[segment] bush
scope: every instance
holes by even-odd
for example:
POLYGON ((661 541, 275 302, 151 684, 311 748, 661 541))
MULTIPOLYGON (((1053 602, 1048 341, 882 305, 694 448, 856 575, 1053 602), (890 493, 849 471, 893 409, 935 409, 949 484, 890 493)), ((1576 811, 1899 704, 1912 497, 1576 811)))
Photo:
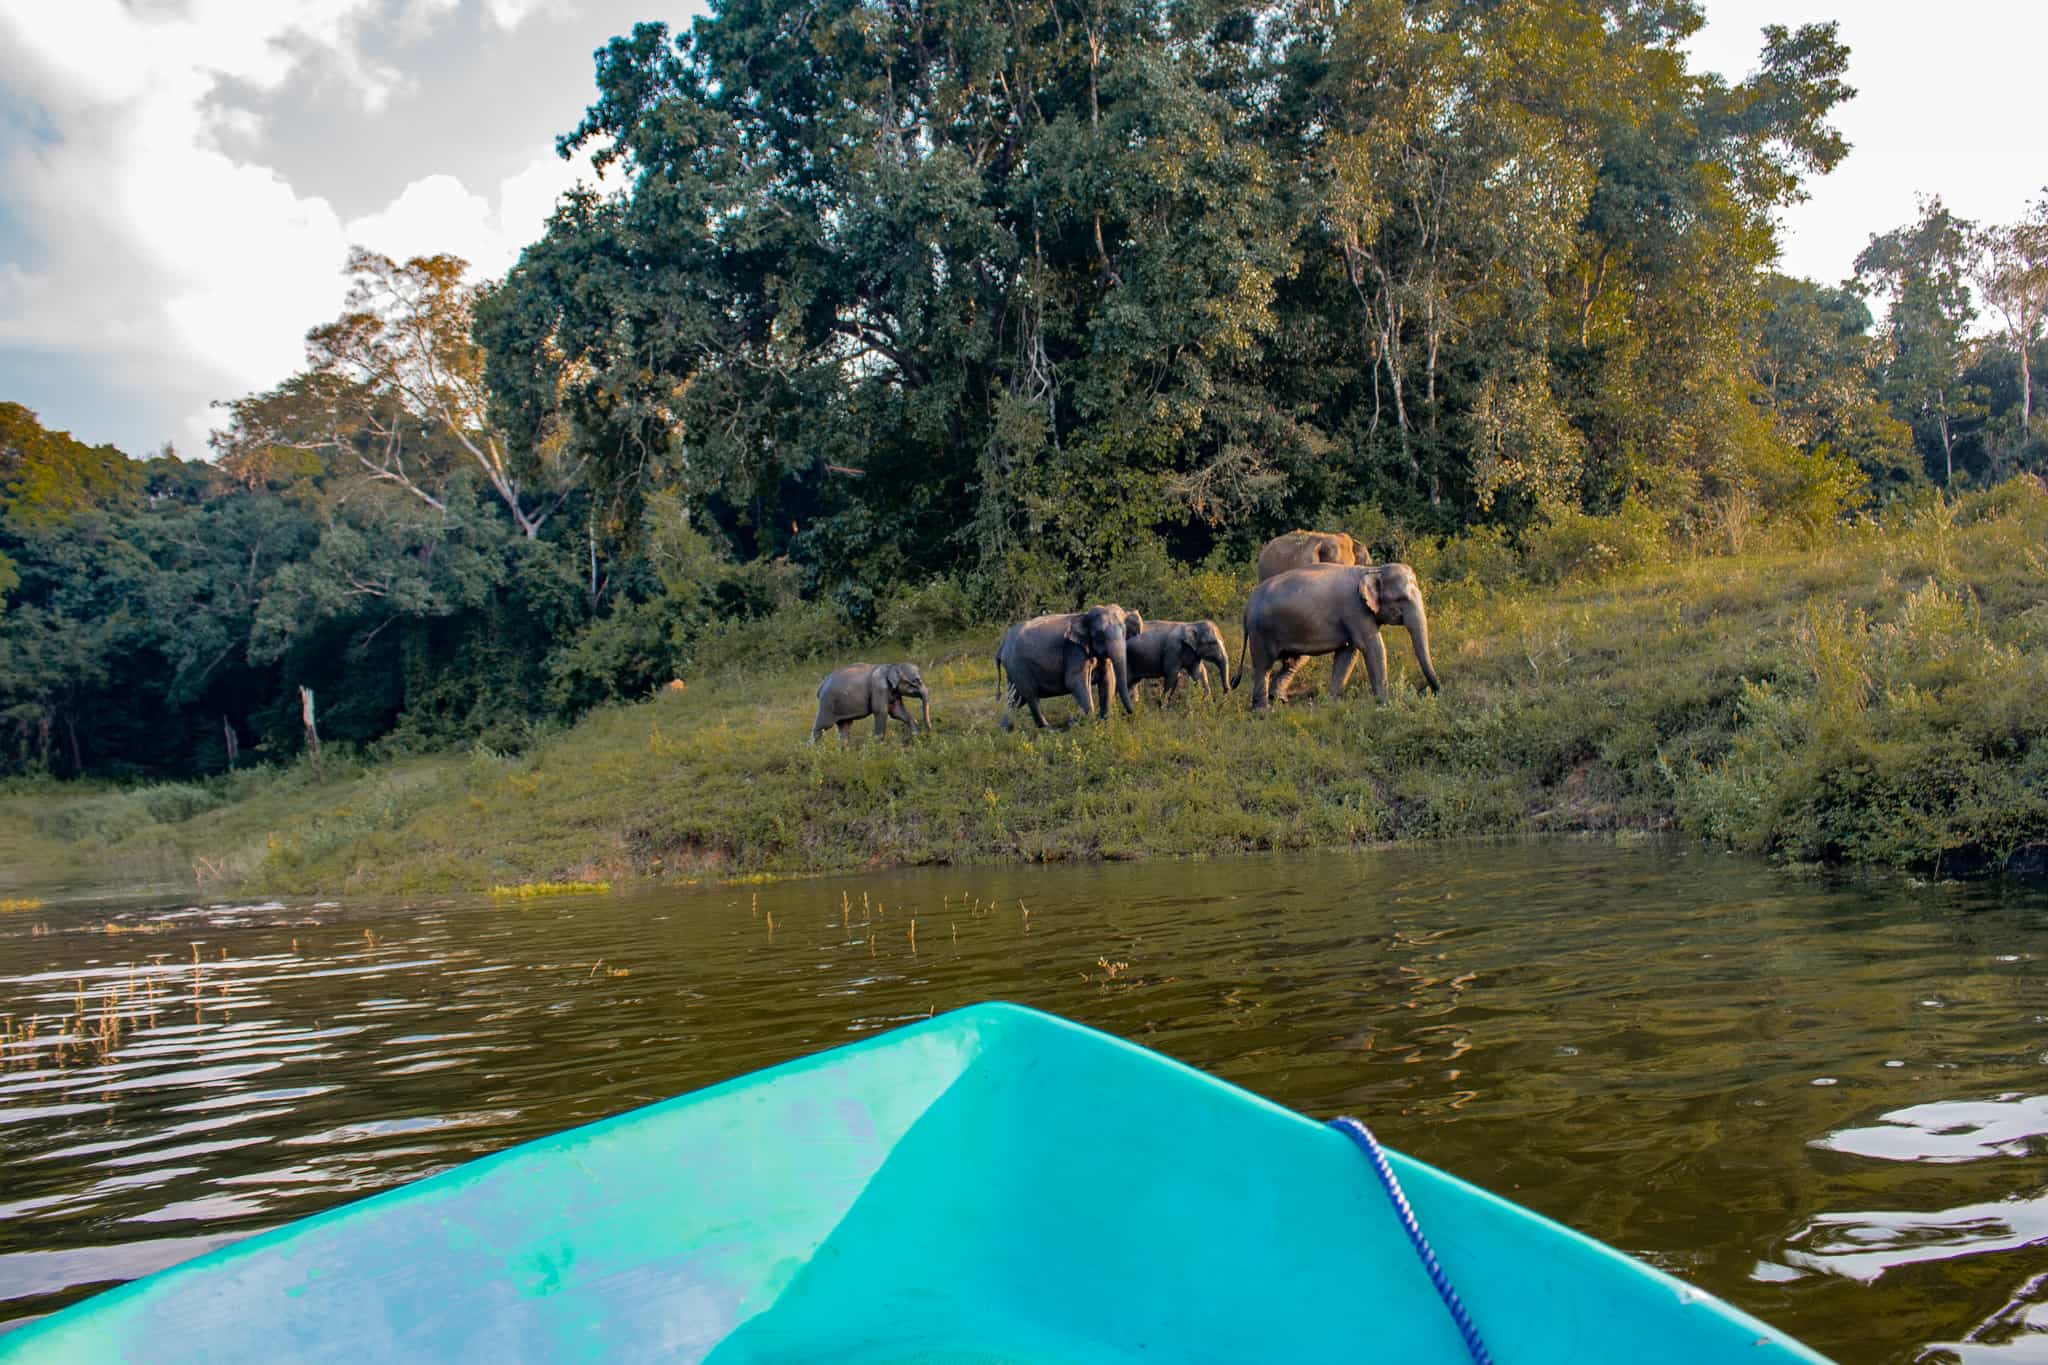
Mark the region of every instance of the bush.
POLYGON ((1427 557, 1431 544, 1427 537, 1419 535, 1410 527, 1375 504, 1360 502, 1332 512, 1326 512, 1317 526, 1303 529, 1347 532, 1368 548, 1374 562, 1405 562, 1414 565, 1417 555, 1427 557))
POLYGON ((1962 498, 1957 517, 1958 524, 1969 526, 2010 517, 2039 521, 2048 513, 2048 487, 2035 475, 2021 475, 1962 498))
POLYGON ((1810 547, 1840 527, 1848 515, 1865 501, 1866 479, 1854 461, 1835 454, 1824 444, 1811 451, 1792 450, 1765 478, 1761 499, 1775 521, 1790 528, 1798 543, 1810 547))
POLYGON ((959 634, 976 623, 973 602, 964 587, 950 579, 934 578, 919 586, 900 589, 884 606, 878 616, 879 633, 884 639, 910 642, 922 642, 959 634))
POLYGON ((845 653, 853 642, 848 628, 827 603, 800 601, 762 618, 721 621, 707 628, 690 647, 689 658, 693 671, 750 670, 780 665, 804 663, 845 653))
POLYGON ((151 825, 178 823, 218 806, 222 800, 220 794, 192 784, 166 783, 106 793, 59 806, 33 817, 37 831, 66 842, 110 844, 151 825))
POLYGON ((1510 586, 1523 579, 1521 558, 1503 528, 1477 525, 1436 545, 1423 540, 1414 546, 1408 561, 1424 579, 1438 583, 1466 583, 1493 590, 1510 586))
POLYGON ((1115 560, 1086 594, 1089 602, 1115 602, 1148 618, 1191 620, 1213 619, 1220 623, 1237 617, 1250 587, 1249 576, 1232 568, 1221 550, 1198 569, 1173 562, 1159 542, 1151 540, 1115 560))
POLYGON ((1669 554, 1669 540, 1665 518, 1632 494, 1615 514, 1595 515, 1564 506, 1549 508, 1546 523, 1531 528, 1524 540, 1524 561, 1531 580, 1553 583, 1580 577, 1591 577, 1665 561, 1669 554))
POLYGON ((1009 621, 1024 619, 1044 612, 1068 610, 1072 603, 1069 569, 1052 555, 1034 549, 1013 545, 999 561, 978 571, 972 582, 972 595, 982 617, 992 620, 1009 621))
POLYGON ((605 617, 590 622, 547 657, 545 697, 553 711, 568 719, 604 702, 644 696, 675 675, 685 623, 676 616, 677 602, 664 595, 647 602, 627 602, 605 617))

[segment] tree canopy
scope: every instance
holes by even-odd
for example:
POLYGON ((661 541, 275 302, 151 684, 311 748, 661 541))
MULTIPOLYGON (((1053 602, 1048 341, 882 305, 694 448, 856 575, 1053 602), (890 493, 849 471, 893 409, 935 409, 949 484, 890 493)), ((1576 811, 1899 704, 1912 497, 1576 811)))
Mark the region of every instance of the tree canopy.
POLYGON ((1760 71, 1737 86, 1687 69, 1680 44, 1701 22, 1691 3, 1158 3, 1154 0, 817 4, 724 3, 682 35, 645 23, 597 54, 598 98, 562 150, 592 149, 617 188, 575 197, 478 311, 493 391, 522 442, 557 441, 592 462, 622 528, 648 488, 687 488, 753 553, 788 552, 850 603, 890 580, 957 572, 1053 592, 1154 532, 1194 554, 1365 500, 1440 530, 1556 504, 1612 506, 1639 484, 1676 480, 1707 492, 1754 482, 1787 445, 1754 415, 1744 339, 1774 249, 1770 216, 1847 150, 1826 119, 1843 97, 1846 54, 1830 25, 1768 30, 1760 71))

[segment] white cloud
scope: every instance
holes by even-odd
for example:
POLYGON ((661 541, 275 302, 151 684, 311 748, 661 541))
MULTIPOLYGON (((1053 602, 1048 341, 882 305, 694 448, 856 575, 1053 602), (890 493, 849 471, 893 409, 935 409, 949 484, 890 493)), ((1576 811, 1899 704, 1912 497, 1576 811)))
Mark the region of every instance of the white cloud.
POLYGON ((492 19, 501 29, 511 30, 548 4, 550 0, 486 0, 486 10, 492 19))
POLYGON ((553 155, 536 160, 525 169, 501 182, 499 223, 506 240, 513 245, 512 256, 516 257, 519 248, 539 238, 561 195, 580 182, 595 184, 598 178, 590 163, 589 146, 568 160, 553 155))
POLYGON ((347 232, 350 243, 367 247, 397 259, 447 252, 457 254, 480 268, 497 255, 498 243, 489 202, 470 191, 453 175, 437 174, 410 183, 386 209, 349 222, 347 232))
MULTIPOLYGON (((249 145, 257 115, 230 102, 235 87, 273 91, 289 81, 336 81, 359 107, 372 111, 402 86, 398 73, 364 58, 360 40, 372 24, 425 25, 444 15, 454 0, 417 0, 396 11, 384 0, 188 0, 133 10, 112 0, 67 0, 0 10, 0 51, 7 51, 6 91, 32 109, 46 136, 0 125, 0 202, 33 242, 25 260, 0 262, 0 351, 62 352, 140 388, 175 382, 181 449, 204 449, 208 401, 275 385, 301 363, 306 328, 337 315, 347 285, 338 272, 353 241, 399 256, 452 250, 489 275, 507 268, 577 169, 552 157, 537 161, 498 186, 495 205, 448 174, 417 179, 382 210, 345 223, 330 203, 229 148, 249 145)), ((491 0, 491 15, 503 25, 518 21, 521 4, 491 0)))
POLYGON ((384 210, 349 221, 345 231, 350 243, 365 246, 397 259, 439 253, 454 253, 470 263, 472 279, 501 276, 516 260, 521 248, 539 237, 560 195, 581 179, 594 179, 585 154, 570 161, 547 155, 499 183, 496 206, 453 176, 439 173, 410 183, 384 210))

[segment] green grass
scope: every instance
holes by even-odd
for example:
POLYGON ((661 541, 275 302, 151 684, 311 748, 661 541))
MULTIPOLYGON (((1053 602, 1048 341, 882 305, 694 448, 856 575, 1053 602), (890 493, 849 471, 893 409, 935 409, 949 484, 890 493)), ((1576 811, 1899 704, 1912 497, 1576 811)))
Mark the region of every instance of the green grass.
POLYGON ((2048 832, 2048 494, 2018 482, 1885 525, 1859 524, 1814 547, 1691 559, 1599 581, 1532 587, 1491 556, 1490 578, 1428 583, 1442 696, 1422 694, 1403 631, 1386 631, 1394 695, 1375 705, 1360 676, 1342 701, 1318 695, 1326 664, 1302 675, 1293 704, 1253 718, 1243 693, 1046 733, 1001 733, 990 654, 996 627, 941 642, 862 649, 866 659, 916 657, 934 690, 935 735, 911 743, 893 723, 888 740, 805 746, 821 665, 691 677, 688 690, 599 711, 519 757, 453 756, 334 771, 318 783, 301 767, 141 800, 135 790, 53 797, 47 783, 0 790, 0 852, 73 857, 116 872, 154 868, 279 892, 471 890, 530 882, 775 876, 888 865, 1185 856, 1547 831, 1681 830, 1729 846, 1789 858, 1969 872, 2041 856, 2048 832), (38 806, 41 833, 4 834, 19 807, 38 806))

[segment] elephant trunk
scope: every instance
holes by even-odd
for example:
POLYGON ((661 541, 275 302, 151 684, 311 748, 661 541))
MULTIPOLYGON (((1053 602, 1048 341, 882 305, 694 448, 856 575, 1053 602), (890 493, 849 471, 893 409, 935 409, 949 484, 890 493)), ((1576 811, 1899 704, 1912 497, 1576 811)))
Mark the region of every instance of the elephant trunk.
POLYGON ((1232 683, 1230 661, 1227 650, 1218 640, 1209 654, 1209 658, 1217 667, 1221 675, 1223 690, 1227 693, 1232 690, 1232 683))
MULTIPOLYGON (((1108 670, 1107 682, 1114 691, 1127 716, 1135 714, 1130 686, 1126 645, 1120 638, 1111 643, 1110 653, 1103 661, 1104 668, 1108 670)), ((1104 716, 1106 720, 1108 713, 1105 703, 1104 716)))
POLYGON ((929 732, 931 728, 929 689, 921 684, 918 690, 918 695, 921 706, 922 721, 925 731, 929 732))
POLYGON ((1441 686, 1431 658, 1426 615, 1423 605, 1419 599, 1408 604, 1404 612, 1404 623, 1409 632, 1416 658, 1431 691, 1440 693, 1441 686))

